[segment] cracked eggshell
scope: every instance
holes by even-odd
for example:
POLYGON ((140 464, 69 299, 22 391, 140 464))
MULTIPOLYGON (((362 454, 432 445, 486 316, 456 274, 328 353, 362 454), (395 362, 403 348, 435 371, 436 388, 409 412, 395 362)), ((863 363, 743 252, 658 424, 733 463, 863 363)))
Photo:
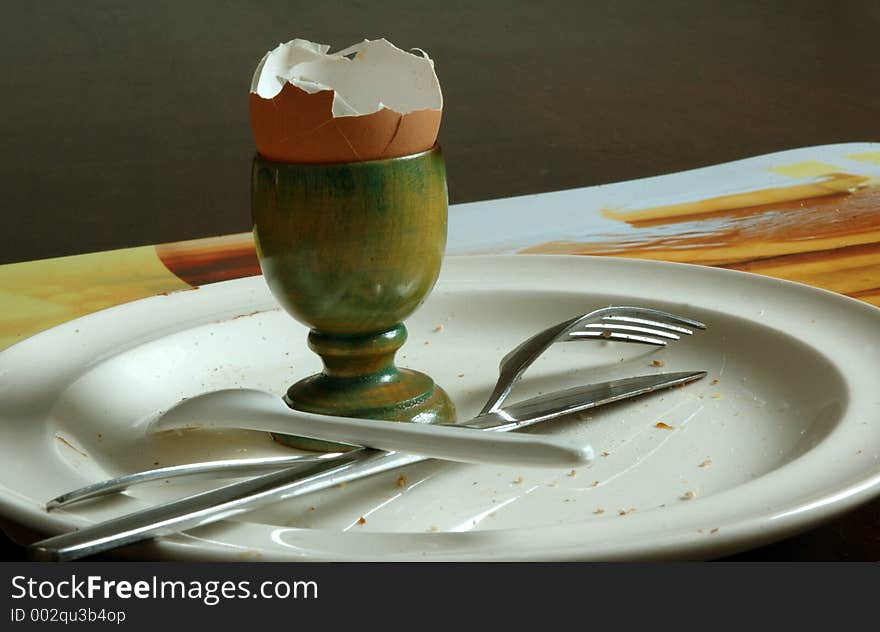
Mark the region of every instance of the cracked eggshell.
POLYGON ((328 46, 295 39, 272 50, 263 57, 254 74, 249 95, 252 130, 259 154, 268 160, 291 163, 334 163, 373 160, 414 154, 431 148, 436 141, 442 114, 442 94, 431 58, 406 52, 383 39, 363 42, 333 54, 327 54, 328 46))

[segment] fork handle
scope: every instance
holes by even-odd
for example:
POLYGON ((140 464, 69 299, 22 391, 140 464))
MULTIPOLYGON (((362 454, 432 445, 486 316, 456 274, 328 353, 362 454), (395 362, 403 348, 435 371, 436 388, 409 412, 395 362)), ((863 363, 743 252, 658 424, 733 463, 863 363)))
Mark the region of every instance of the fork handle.
POLYGON ((536 334, 523 342, 506 355, 502 360, 499 367, 499 377, 491 394, 479 415, 497 412, 513 388, 527 368, 571 326, 585 316, 577 317, 555 325, 536 334))

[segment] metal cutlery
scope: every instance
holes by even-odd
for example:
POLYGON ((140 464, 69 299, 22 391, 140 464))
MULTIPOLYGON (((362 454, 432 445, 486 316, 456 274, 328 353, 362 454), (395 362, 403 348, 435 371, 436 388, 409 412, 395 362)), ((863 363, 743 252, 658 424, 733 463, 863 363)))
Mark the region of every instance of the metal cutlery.
POLYGON ((94 483, 63 494, 47 502, 45 507, 48 512, 77 502, 121 492, 138 485, 172 478, 213 479, 233 478, 257 472, 274 471, 324 461, 331 461, 345 453, 342 452, 301 454, 276 457, 258 457, 226 459, 183 464, 163 467, 128 474, 94 483))
MULTIPOLYGON (((36 543, 29 548, 32 556, 39 559, 72 560, 138 541, 181 531, 227 518, 260 506, 423 460, 420 456, 358 448, 349 452, 318 457, 311 466, 299 461, 292 467, 168 503, 36 543)), ((503 410, 499 408, 527 368, 556 341, 609 340, 664 346, 666 342, 693 333, 689 327, 705 329, 702 323, 661 311, 636 307, 608 307, 562 322, 532 336, 505 356, 499 365, 499 378, 481 414, 473 421, 484 429, 504 431, 527 426, 538 422, 702 378, 706 372, 645 376, 572 389, 531 399, 503 410), (516 414, 535 414, 536 409, 540 412, 533 419, 518 419, 516 414), (555 406, 548 406, 548 400, 557 402, 555 406), (507 421, 499 425, 498 416, 507 421)), ((101 489, 121 488, 117 479, 75 491, 50 501, 49 505, 60 506, 64 503, 101 494, 101 489)), ((177 474, 211 469, 203 463, 178 467, 177 474)), ((151 479, 150 473, 142 473, 142 478, 151 479)))
MULTIPOLYGON (((32 544, 28 549, 32 559, 59 561, 74 560, 125 545, 159 536, 172 534, 232 517, 262 506, 424 460, 422 456, 359 448, 304 467, 295 466, 152 507, 32 544)), ((482 415, 460 425, 470 428, 502 432, 530 426, 543 421, 700 379, 707 374, 702 371, 625 378, 540 396, 482 415)))
MULTIPOLYGON (((481 413, 497 411, 526 369, 547 349, 557 341, 607 340, 665 346, 667 340, 674 341, 680 339, 680 335, 691 335, 694 329, 706 329, 703 323, 663 311, 631 306, 612 306, 593 311, 559 323, 532 336, 503 357, 500 363, 498 380, 481 413)), ((46 505, 48 511, 73 502, 124 490, 134 485, 176 477, 233 476, 270 469, 300 465, 336 458, 343 453, 325 453, 312 455, 294 455, 283 457, 234 459, 177 465, 130 474, 92 484, 67 493, 49 501, 46 505)))
POLYGON ((587 313, 550 327, 530 337, 503 357, 500 363, 498 380, 481 413, 488 413, 498 409, 529 366, 552 345, 557 342, 572 342, 590 340, 606 340, 664 346, 670 341, 679 340, 681 335, 693 335, 693 329, 705 329, 706 325, 701 322, 654 309, 631 306, 611 306, 587 313))

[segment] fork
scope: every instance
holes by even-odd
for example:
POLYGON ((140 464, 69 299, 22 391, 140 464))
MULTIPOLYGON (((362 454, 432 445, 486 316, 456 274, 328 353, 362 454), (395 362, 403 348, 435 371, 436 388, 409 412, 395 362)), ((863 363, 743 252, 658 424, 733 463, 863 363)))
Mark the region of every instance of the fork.
MULTIPOLYGON (((594 340, 606 340, 662 346, 680 339, 681 335, 693 335, 693 329, 703 330, 707 327, 701 322, 654 309, 630 306, 611 306, 589 312, 554 325, 528 338, 503 357, 499 364, 499 378, 480 414, 496 413, 527 369, 554 343, 594 340)), ((175 477, 201 477, 212 476, 233 477, 251 472, 312 464, 318 461, 342 463, 346 453, 335 453, 296 455, 271 458, 228 459, 220 461, 185 464, 133 473, 91 484, 56 497, 45 504, 48 511, 80 501, 123 491, 135 485, 175 477)))
POLYGON ((677 341, 684 335, 693 335, 693 328, 702 330, 707 327, 701 322, 654 309, 631 306, 609 306, 579 316, 550 327, 534 335, 516 347, 503 357, 499 365, 499 377, 489 398, 480 413, 485 414, 497 411, 527 369, 555 342, 570 342, 590 340, 609 340, 658 346, 666 346, 668 341, 677 341))

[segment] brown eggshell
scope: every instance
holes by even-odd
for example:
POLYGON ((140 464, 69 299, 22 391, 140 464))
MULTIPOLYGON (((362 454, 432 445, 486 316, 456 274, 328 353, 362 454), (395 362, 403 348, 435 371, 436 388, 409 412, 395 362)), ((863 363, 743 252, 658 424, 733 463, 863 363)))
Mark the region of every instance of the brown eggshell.
POLYGON ((422 144, 429 137, 434 139, 424 149, 430 148, 436 140, 439 130, 443 111, 426 109, 412 112, 401 117, 400 124, 394 137, 389 143, 384 150, 387 156, 399 156, 414 153, 411 148, 422 144))
POLYGON ((422 110, 403 114, 384 108, 372 114, 358 116, 332 117, 333 91, 328 90, 310 93, 288 82, 273 99, 265 99, 254 93, 249 94, 252 129, 258 153, 265 158, 273 161, 292 163, 335 163, 374 160, 409 155, 429 149, 436 142, 442 114, 441 110, 422 110))

